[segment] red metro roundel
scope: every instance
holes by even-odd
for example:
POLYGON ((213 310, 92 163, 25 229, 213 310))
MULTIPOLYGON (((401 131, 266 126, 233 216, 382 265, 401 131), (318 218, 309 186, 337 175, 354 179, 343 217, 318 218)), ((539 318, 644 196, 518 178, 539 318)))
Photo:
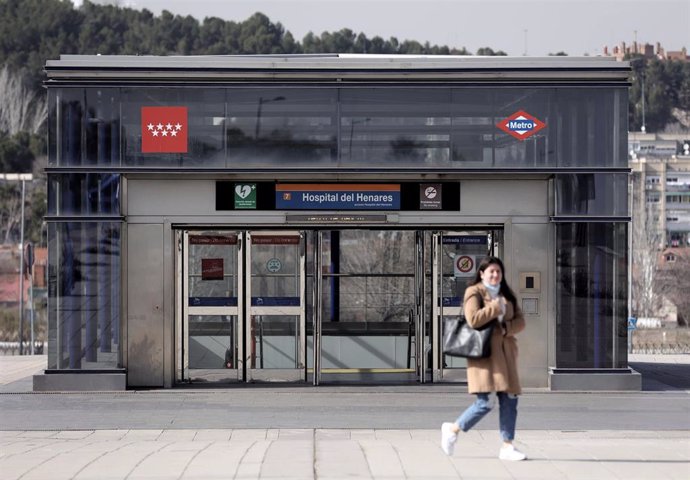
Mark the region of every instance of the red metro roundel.
POLYGON ((521 110, 511 115, 505 119, 499 122, 496 126, 519 140, 523 140, 531 136, 546 127, 546 124, 526 112, 521 110))

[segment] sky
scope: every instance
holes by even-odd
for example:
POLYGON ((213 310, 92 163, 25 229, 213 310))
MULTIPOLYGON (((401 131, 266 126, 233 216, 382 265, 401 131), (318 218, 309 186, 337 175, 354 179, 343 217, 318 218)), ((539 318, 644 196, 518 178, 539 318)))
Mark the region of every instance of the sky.
POLYGON ((348 28, 369 38, 377 35, 387 39, 393 36, 402 41, 407 39, 459 48, 464 47, 474 54, 481 46, 515 55, 540 56, 562 51, 572 56, 601 54, 605 45, 612 47, 622 42, 660 43, 667 50, 690 49, 690 0, 386 0, 106 0, 93 3, 114 3, 139 9, 145 8, 158 15, 164 9, 176 14, 190 15, 201 20, 208 15, 234 21, 243 21, 257 11, 264 13, 274 23, 281 23, 299 42, 310 31, 316 34, 348 28))

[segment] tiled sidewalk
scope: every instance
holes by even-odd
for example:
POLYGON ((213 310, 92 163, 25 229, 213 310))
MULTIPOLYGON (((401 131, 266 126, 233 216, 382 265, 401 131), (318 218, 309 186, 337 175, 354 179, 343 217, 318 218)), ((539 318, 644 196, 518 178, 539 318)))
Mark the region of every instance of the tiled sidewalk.
POLYGON ((529 455, 529 461, 514 463, 500 461, 496 458, 500 443, 497 432, 474 431, 461 435, 454 457, 446 457, 439 448, 439 432, 427 430, 400 430, 254 429, 250 430, 132 430, 0 432, 0 479, 36 479, 256 479, 271 478, 294 479, 529 479, 690 479, 690 439, 687 432, 594 431, 585 432, 533 431, 520 432, 519 447, 529 455))

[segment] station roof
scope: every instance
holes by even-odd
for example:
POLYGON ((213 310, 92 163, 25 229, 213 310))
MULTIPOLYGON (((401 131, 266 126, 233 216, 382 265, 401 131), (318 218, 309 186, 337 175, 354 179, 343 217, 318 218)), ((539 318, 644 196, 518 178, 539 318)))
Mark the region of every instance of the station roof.
POLYGON ((49 84, 73 81, 91 81, 97 83, 117 80, 149 83, 186 80, 231 82, 244 81, 274 82, 279 81, 361 82, 384 81, 527 83, 553 82, 560 83, 580 82, 628 85, 630 66, 628 62, 618 62, 612 57, 566 57, 560 56, 538 57, 411 55, 337 54, 301 55, 224 55, 202 56, 117 56, 95 55, 61 55, 60 60, 47 60, 45 68, 49 84))

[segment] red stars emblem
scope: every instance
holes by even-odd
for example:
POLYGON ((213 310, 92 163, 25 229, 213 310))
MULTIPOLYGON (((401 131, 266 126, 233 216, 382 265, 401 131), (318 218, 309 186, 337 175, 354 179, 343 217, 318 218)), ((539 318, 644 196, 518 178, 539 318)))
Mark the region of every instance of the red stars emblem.
POLYGON ((187 134, 188 127, 187 112, 187 107, 141 107, 142 153, 187 153, 188 149, 187 134))

